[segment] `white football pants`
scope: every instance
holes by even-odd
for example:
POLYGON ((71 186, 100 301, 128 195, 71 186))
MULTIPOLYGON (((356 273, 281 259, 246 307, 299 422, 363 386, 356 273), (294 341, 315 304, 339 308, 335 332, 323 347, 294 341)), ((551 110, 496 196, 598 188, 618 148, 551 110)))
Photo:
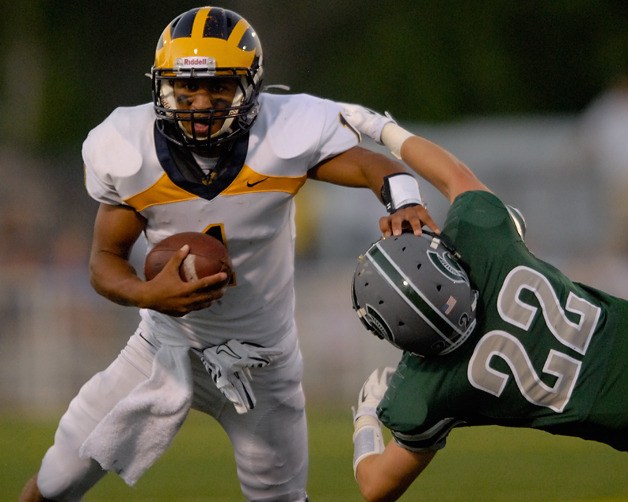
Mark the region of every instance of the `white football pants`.
MULTIPOLYGON (((267 367, 252 369, 252 388, 257 400, 256 407, 241 416, 216 387, 197 356, 190 352, 194 382, 194 397, 192 407, 215 418, 225 430, 234 448, 237 469, 242 491, 247 500, 289 502, 306 500, 308 451, 304 396, 301 384, 303 365, 296 333, 292 333, 277 345, 284 352, 267 367)), ((106 474, 94 460, 79 458, 79 449, 96 424, 124 397, 135 387, 150 376, 153 356, 158 348, 153 336, 138 331, 130 339, 127 345, 108 368, 92 377, 81 389, 60 421, 53 444, 44 457, 38 476, 38 487, 44 497, 62 501, 78 501, 99 480, 106 474)))

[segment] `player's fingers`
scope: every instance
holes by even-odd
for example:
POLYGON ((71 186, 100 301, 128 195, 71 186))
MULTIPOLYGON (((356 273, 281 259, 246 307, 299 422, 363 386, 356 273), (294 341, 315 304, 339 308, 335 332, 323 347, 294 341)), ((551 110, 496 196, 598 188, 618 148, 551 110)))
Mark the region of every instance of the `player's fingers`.
POLYGON ((380 230, 384 238, 385 237, 389 237, 392 235, 392 231, 390 217, 386 216, 380 218, 379 223, 380 230))
MULTIPOLYGON (((420 217, 422 224, 426 226, 436 234, 440 234, 441 230, 434 220, 429 212, 425 207, 421 206, 420 213, 420 217)), ((414 233, 418 235, 416 231, 414 233)))
POLYGON ((226 289, 229 277, 229 275, 225 272, 219 272, 216 274, 210 275, 199 279, 190 283, 194 288, 196 290, 201 291, 208 290, 212 291, 217 290, 222 290, 226 289))
MULTIPOLYGON (((399 211, 390 216, 390 230, 393 236, 400 236, 403 232, 405 227, 412 225, 411 219, 414 220, 414 225, 418 225, 420 229, 420 220, 414 216, 410 212, 410 216, 407 216, 405 211, 399 211)), ((413 231, 415 226, 412 226, 413 231)))
POLYGON ((186 244, 173 254, 167 263, 164 268, 168 267, 170 269, 178 271, 183 261, 190 252, 190 245, 186 244))
POLYGON ((413 230, 415 229, 415 225, 420 228, 421 223, 419 218, 415 216, 413 211, 409 211, 406 209, 401 209, 392 214, 381 218, 380 219, 380 229, 384 237, 388 237, 392 235, 398 236, 402 234, 405 226, 411 225, 413 230))
POLYGON ((190 297, 200 304, 207 302, 212 302, 221 298, 224 294, 228 286, 228 276, 225 272, 221 272, 187 284, 191 288, 190 293, 190 297))
MULTIPOLYGON (((416 235, 420 235, 422 232, 422 228, 424 221, 420 214, 416 210, 411 212, 406 212, 405 218, 401 220, 400 225, 402 230, 410 230, 416 235)), ((399 235, 398 233, 394 235, 399 235)))

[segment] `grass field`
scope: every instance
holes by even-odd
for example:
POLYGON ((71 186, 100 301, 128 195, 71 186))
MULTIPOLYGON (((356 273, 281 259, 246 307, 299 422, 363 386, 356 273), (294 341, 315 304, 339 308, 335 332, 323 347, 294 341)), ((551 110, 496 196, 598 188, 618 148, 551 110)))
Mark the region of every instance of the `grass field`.
MULTIPOLYGON (((628 454, 617 452, 609 447, 576 439, 555 437, 541 432, 485 427, 453 431, 446 449, 441 452, 402 500, 480 502, 502 501, 515 502, 567 501, 572 502, 594 501, 609 502, 628 501, 628 454)), ((193 412, 168 452, 140 481, 135 488, 128 488, 117 476, 109 475, 85 498, 86 502, 142 501, 147 502, 194 502, 198 501, 227 502, 243 500, 238 487, 229 445, 223 432, 208 418, 193 412)), ((351 470, 352 445, 350 411, 322 413, 319 409, 310 412, 310 446, 311 450, 309 492, 312 502, 348 502, 360 500, 351 470)), ((58 416, 49 419, 20 417, 6 414, 0 416, 0 501, 15 501, 23 483, 36 469, 42 455, 52 439, 58 416)))

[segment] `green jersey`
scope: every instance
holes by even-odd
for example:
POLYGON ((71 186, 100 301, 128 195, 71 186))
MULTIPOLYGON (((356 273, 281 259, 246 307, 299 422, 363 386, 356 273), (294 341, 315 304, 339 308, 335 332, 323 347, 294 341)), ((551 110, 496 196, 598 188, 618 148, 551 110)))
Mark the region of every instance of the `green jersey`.
POLYGON ((442 233, 458 252, 472 284, 480 293, 477 311, 477 327, 466 343, 448 355, 425 359, 405 352, 378 411, 382 423, 390 429, 397 442, 410 450, 437 449, 444 446, 447 434, 455 426, 492 425, 535 428, 553 433, 600 441, 622 451, 628 450, 628 306, 628 302, 571 280, 553 266, 537 258, 528 249, 516 230, 506 206, 491 193, 478 191, 461 194, 450 208, 442 233))

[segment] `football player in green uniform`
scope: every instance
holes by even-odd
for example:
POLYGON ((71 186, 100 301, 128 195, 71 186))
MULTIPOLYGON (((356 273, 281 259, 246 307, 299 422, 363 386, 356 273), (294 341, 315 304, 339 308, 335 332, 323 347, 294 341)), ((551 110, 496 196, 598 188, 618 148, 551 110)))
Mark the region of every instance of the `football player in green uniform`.
POLYGON ((398 367, 373 372, 364 384, 354 416, 354 471, 362 494, 366 500, 394 500, 400 496, 444 445, 449 431, 456 426, 495 425, 532 428, 601 442, 621 451, 628 451, 628 375, 625 370, 628 359, 628 302, 572 280, 531 253, 524 243, 525 223, 519 212, 504 204, 460 160, 434 143, 405 131, 390 119, 358 106, 346 104, 345 117, 360 132, 385 145, 421 177, 436 187, 451 203, 442 232, 435 234, 402 233, 402 216, 382 223, 383 238, 360 257, 353 284, 353 304, 368 329, 404 351, 398 367), (393 439, 384 447, 380 424, 390 429, 393 439))

